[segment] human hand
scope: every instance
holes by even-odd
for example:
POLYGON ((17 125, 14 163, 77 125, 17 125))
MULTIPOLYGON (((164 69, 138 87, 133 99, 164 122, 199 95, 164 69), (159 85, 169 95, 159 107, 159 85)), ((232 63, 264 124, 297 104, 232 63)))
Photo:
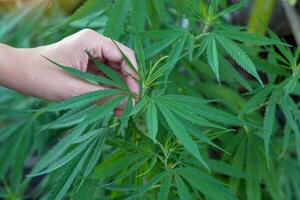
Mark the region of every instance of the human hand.
MULTIPOLYGON (((86 71, 102 76, 101 72, 90 62, 88 56, 85 51, 87 51, 94 57, 120 73, 124 79, 130 91, 139 94, 139 87, 137 82, 131 76, 137 78, 137 76, 124 61, 120 52, 116 45, 112 41, 111 39, 105 37, 90 29, 84 29, 56 43, 31 49, 15 49, 16 65, 20 68, 15 70, 15 77, 11 78, 11 82, 10 87, 24 94, 37 97, 44 99, 57 101, 66 99, 86 93, 98 90, 107 89, 103 86, 95 85, 70 75, 41 56, 44 56, 63 65, 72 67, 85 72, 86 71)), ((124 52, 135 67, 137 66, 133 50, 119 43, 117 43, 121 50, 124 52)))

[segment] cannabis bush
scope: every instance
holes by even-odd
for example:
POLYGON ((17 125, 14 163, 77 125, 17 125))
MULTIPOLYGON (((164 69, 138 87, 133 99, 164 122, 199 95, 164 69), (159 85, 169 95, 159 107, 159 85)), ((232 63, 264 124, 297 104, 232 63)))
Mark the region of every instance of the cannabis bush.
POLYGON ((282 41, 270 29, 266 37, 246 32, 244 27, 230 25, 225 16, 245 5, 245 0, 224 8, 218 0, 209 1, 185 0, 88 0, 67 18, 62 17, 58 7, 49 11, 45 2, 35 7, 16 11, 3 18, 0 33, 1 41, 17 46, 27 47, 58 40, 83 28, 90 28, 121 42, 134 49, 140 70, 135 69, 120 49, 124 59, 137 74, 141 90, 138 95, 130 92, 123 80, 116 72, 90 56, 91 60, 105 76, 100 77, 64 66, 49 57, 45 59, 71 74, 92 83, 110 85, 112 89, 89 93, 58 103, 52 103, 22 96, 1 88, 0 109, 0 159, 0 197, 6 199, 61 199, 65 198, 80 199, 229 199, 300 199, 299 157, 300 153, 300 111, 299 107, 300 47, 293 47, 282 41), (121 117, 115 117, 113 111, 124 99, 126 103, 121 117), (108 97, 112 99, 100 105, 93 102, 108 97))

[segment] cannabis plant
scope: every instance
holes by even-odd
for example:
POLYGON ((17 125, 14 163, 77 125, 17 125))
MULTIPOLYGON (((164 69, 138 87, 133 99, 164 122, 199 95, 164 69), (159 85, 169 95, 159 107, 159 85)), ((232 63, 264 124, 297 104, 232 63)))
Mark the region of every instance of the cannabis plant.
POLYGON ((64 18, 55 1, 53 11, 45 11, 47 3, 18 13, 13 13, 3 19, 8 26, 0 31, 0 38, 7 43, 25 47, 56 40, 84 28, 91 28, 134 49, 138 65, 137 71, 125 54, 119 49, 128 66, 137 74, 140 91, 137 95, 130 91, 119 74, 88 54, 92 63, 103 73, 103 77, 80 71, 45 57, 48 61, 72 75, 91 83, 105 85, 111 88, 81 95, 59 103, 54 103, 23 97, 8 90, 1 89, 0 108, 0 155, 1 159, 0 172, 0 197, 6 199, 180 199, 230 199, 300 199, 300 178, 299 174, 300 154, 300 111, 299 106, 300 84, 300 48, 288 45, 269 29, 267 37, 246 32, 244 27, 231 25, 226 16, 244 6, 248 2, 243 0, 226 7, 221 0, 202 1, 194 0, 87 0, 70 16, 64 18), (112 111, 122 102, 126 102, 121 117, 116 117, 112 111), (99 104, 94 102, 108 98, 105 103, 99 104), (12 34, 6 34, 12 29, 17 30, 12 34), (43 18, 43 12, 49 13, 43 18))

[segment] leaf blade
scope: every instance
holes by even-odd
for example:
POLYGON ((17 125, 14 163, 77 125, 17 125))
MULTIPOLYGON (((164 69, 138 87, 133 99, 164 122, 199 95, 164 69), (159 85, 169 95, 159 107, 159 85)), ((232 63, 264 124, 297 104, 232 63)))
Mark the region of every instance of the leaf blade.
POLYGON ((277 96, 276 92, 272 92, 271 96, 265 110, 265 114, 263 126, 263 133, 265 152, 268 163, 269 161, 269 148, 270 138, 273 132, 273 125, 275 118, 276 100, 277 96))
POLYGON ((208 62, 215 75, 216 75, 217 81, 220 81, 219 72, 219 66, 218 53, 216 45, 215 37, 212 35, 210 35, 208 40, 207 49, 207 56, 208 62))
POLYGON ((255 66, 253 62, 249 57, 243 50, 230 40, 225 37, 220 35, 216 35, 216 37, 218 41, 229 55, 244 69, 258 80, 261 85, 263 85, 263 83, 260 77, 259 76, 255 66))
POLYGON ((154 103, 155 102, 150 102, 149 106, 146 113, 146 120, 147 128, 150 134, 151 139, 154 141, 156 141, 156 137, 158 129, 157 111, 156 107, 154 103))
POLYGON ((158 106, 163 115, 168 123, 168 124, 175 136, 176 136, 186 149, 188 151, 197 159, 209 170, 209 168, 208 166, 202 157, 200 153, 196 144, 189 135, 189 134, 185 129, 184 127, 176 117, 172 114, 170 110, 163 105, 162 104, 158 104, 158 106))
POLYGON ((118 94, 122 91, 119 90, 109 89, 105 90, 101 90, 84 94, 77 96, 74 97, 58 103, 56 103, 45 108, 39 110, 39 111, 44 112, 54 111, 65 110, 75 107, 83 105, 89 103, 93 101, 100 100, 106 97, 118 94))

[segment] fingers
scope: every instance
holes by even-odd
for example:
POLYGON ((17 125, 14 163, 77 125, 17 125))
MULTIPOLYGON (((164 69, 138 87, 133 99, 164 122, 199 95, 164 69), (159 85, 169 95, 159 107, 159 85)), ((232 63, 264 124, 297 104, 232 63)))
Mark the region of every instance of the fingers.
POLYGON ((111 39, 105 37, 97 33, 97 34, 94 35, 93 45, 94 44, 92 48, 88 50, 92 55, 93 56, 99 59, 103 62, 108 64, 111 67, 117 71, 121 72, 124 79, 130 91, 131 91, 137 94, 139 93, 139 85, 135 79, 139 79, 136 73, 128 65, 123 58, 123 57, 119 49, 120 48, 123 53, 127 56, 129 60, 135 68, 137 71, 138 69, 137 64, 133 50, 118 42, 114 43, 111 39), (118 46, 115 45, 117 44, 118 46))
POLYGON ((130 91, 134 93, 139 94, 140 91, 138 90, 140 90, 139 85, 135 79, 131 76, 127 74, 125 74, 124 77, 126 83, 130 91))
MULTIPOLYGON (((122 72, 123 76, 124 79, 130 91, 137 94, 139 93, 139 86, 136 80, 134 79, 138 79, 138 77, 136 73, 130 68, 123 58, 121 53, 116 45, 111 41, 110 41, 109 45, 106 46, 101 49, 103 49, 102 54, 104 58, 110 62, 119 63, 120 63, 120 71, 122 72)), ((117 43, 117 44, 122 51, 128 58, 129 60, 135 68, 137 71, 137 64, 133 51, 127 47, 119 43, 117 43)), ((117 66, 113 66, 114 68, 117 66)))
POLYGON ((118 117, 120 117, 122 115, 123 109, 119 108, 117 108, 114 110, 114 114, 118 117))

